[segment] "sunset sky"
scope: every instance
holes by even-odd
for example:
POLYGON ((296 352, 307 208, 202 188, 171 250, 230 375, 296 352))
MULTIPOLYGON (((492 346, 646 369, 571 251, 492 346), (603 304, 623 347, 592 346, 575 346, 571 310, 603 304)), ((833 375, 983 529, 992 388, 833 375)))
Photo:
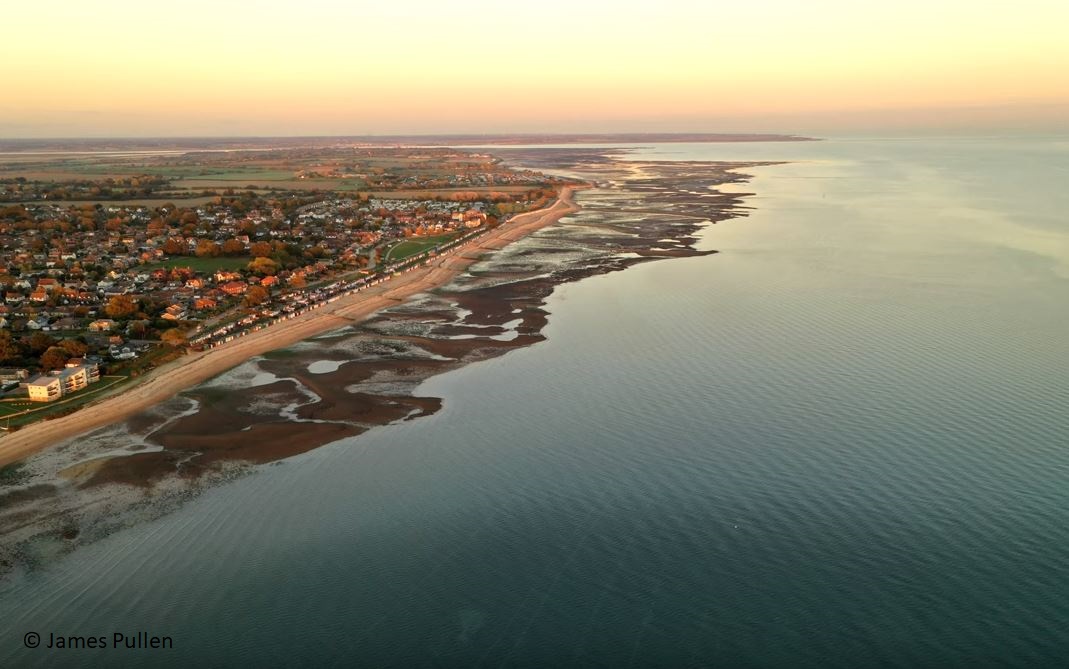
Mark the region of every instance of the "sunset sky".
POLYGON ((678 0, 634 4, 603 0, 545 0, 535 3, 468 0, 367 3, 324 0, 240 2, 194 0, 178 3, 52 1, 5 4, 0 107, 0 137, 96 136, 297 135, 539 131, 768 131, 814 133, 916 129, 1066 130, 1069 117, 1069 3, 1061 1, 905 0, 881 4, 847 0, 754 0, 730 3, 678 0))

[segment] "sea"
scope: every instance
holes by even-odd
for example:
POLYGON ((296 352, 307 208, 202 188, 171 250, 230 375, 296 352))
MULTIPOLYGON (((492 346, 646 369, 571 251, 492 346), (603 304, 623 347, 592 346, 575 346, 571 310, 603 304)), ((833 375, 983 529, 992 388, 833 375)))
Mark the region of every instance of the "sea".
POLYGON ((123 530, 0 585, 0 666, 721 667, 1054 667, 1069 662, 1069 136, 1015 137, 834 138, 815 142, 638 145, 625 148, 628 161, 777 161, 743 170, 753 179, 722 188, 742 193, 747 215, 703 227, 698 245, 717 254, 658 260, 560 285, 547 300, 546 341, 427 379, 419 394, 445 398, 435 415, 382 427, 277 463, 208 491, 165 516, 123 530), (49 636, 112 636, 117 632, 171 637, 171 649, 45 649, 49 636), (28 633, 41 634, 42 647, 26 648, 28 633))

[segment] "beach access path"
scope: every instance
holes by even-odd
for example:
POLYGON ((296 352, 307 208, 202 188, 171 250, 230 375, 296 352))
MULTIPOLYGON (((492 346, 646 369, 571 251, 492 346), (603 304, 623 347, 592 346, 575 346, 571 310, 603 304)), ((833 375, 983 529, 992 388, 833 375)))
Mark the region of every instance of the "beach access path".
POLYGON ((12 463, 78 435, 119 421, 171 398, 181 391, 199 384, 232 368, 253 357, 294 344, 304 339, 366 319, 376 312, 447 283, 488 252, 497 250, 580 209, 573 199, 576 186, 564 186, 553 204, 542 209, 514 216, 507 222, 431 261, 381 283, 294 318, 252 333, 207 351, 192 353, 155 369, 119 393, 84 407, 69 415, 33 423, 0 438, 0 467, 12 463))

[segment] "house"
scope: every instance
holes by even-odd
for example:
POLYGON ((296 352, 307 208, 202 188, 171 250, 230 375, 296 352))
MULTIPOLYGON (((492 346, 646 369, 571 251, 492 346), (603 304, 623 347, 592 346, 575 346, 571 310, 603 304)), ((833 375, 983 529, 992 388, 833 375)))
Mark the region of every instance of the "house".
POLYGON ((174 321, 186 319, 186 309, 182 305, 176 304, 172 304, 164 310, 165 311, 161 314, 161 318, 174 321))
POLYGON ((100 367, 99 363, 93 360, 89 360, 82 358, 72 358, 67 361, 66 368, 84 367, 87 377, 88 383, 92 384, 100 380, 100 367))
POLYGON ((90 323, 87 329, 91 332, 107 332, 113 330, 116 324, 114 320, 108 319, 100 319, 90 323))
POLYGON ((27 379, 29 375, 28 369, 20 368, 0 368, 0 382, 23 381, 27 379))
POLYGON ((62 385, 59 377, 47 376, 41 376, 27 384, 30 400, 40 402, 49 402, 59 399, 62 395, 62 385))
POLYGON ((199 310, 207 310, 214 309, 218 306, 217 301, 211 298, 199 298, 194 301, 194 309, 199 310))
POLYGON ((54 401, 64 396, 85 388, 91 383, 99 379, 99 372, 97 368, 91 381, 90 369, 85 365, 70 366, 47 375, 42 375, 27 384, 30 401, 47 402, 54 401))
POLYGON ((248 287, 248 284, 237 281, 230 281, 221 285, 220 289, 230 296, 236 296, 243 295, 246 291, 248 287))
POLYGON ((42 278, 37 281, 37 289, 43 292, 50 293, 60 287, 60 283, 54 278, 42 278))
POLYGON ((54 374, 61 382, 63 390, 61 394, 66 395, 75 392, 88 386, 89 382, 88 372, 85 366, 77 366, 73 367, 67 367, 54 374))

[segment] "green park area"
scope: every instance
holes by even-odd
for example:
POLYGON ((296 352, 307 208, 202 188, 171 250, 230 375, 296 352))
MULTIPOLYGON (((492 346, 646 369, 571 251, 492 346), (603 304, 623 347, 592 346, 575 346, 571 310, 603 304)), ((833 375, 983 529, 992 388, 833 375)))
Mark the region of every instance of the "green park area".
POLYGON ((160 269, 189 268, 197 273, 210 274, 220 270, 239 270, 245 268, 253 258, 246 256, 231 257, 223 256, 213 257, 177 256, 163 261, 144 265, 143 270, 150 271, 160 269))
POLYGON ((385 262, 389 263, 398 262, 415 255, 417 255, 447 242, 455 237, 456 233, 446 234, 426 237, 412 238, 401 241, 389 248, 386 252, 383 258, 385 262))
POLYGON ((99 398, 103 393, 128 380, 129 376, 102 376, 100 381, 82 390, 73 393, 67 397, 51 402, 35 402, 24 398, 0 400, 0 428, 5 429, 15 428, 53 416, 69 413, 99 398))

